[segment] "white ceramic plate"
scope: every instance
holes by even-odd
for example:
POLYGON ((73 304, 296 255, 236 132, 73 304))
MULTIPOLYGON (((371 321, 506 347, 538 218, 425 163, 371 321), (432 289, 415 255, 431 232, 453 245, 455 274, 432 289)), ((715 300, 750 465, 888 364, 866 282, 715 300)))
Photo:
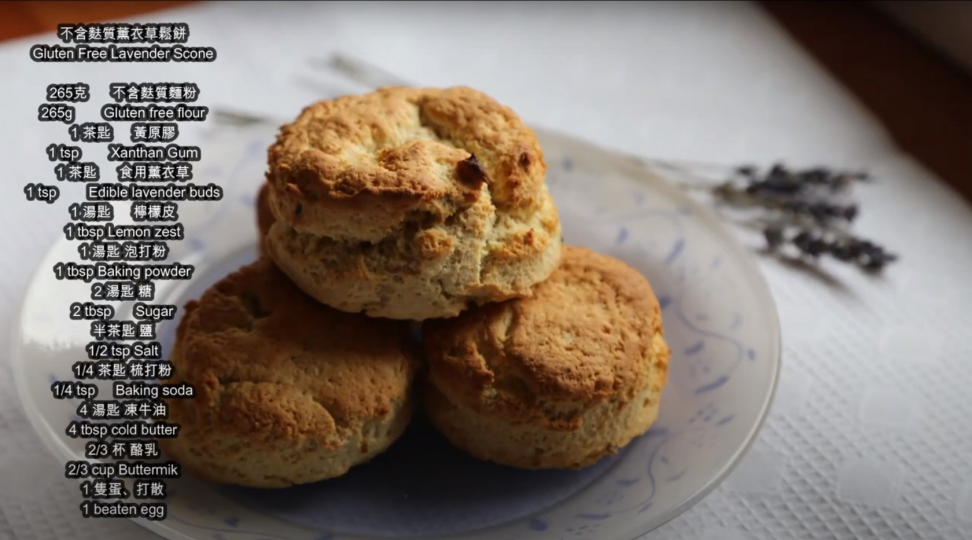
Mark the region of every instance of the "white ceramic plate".
MULTIPOLYGON (((780 333, 771 294, 750 255, 738 245, 712 214, 639 162, 560 135, 539 131, 549 168, 548 181, 560 211, 567 243, 587 246, 625 261, 648 277, 662 304, 666 336, 674 354, 657 424, 617 456, 584 471, 521 471, 475 461, 447 445, 420 420, 391 451, 340 479, 281 491, 229 489, 186 478, 171 482, 166 521, 136 521, 167 538, 226 540, 335 540, 431 537, 470 540, 630 540, 652 530, 690 507, 727 476, 754 440, 771 404, 780 366, 780 333)), ((255 257, 254 196, 262 179, 272 130, 258 128, 213 134, 205 144, 205 161, 196 167, 196 184, 219 183, 226 191, 223 201, 180 203, 179 214, 189 239, 171 243, 170 260, 195 265, 196 277, 190 281, 156 281, 156 303, 182 305, 224 275, 255 257)), ((55 380, 72 380, 71 364, 87 358, 84 347, 91 340, 88 322, 68 320, 68 303, 89 300, 90 283, 56 280, 51 268, 58 262, 79 261, 76 242, 61 241, 54 245, 28 288, 14 341, 12 360, 17 387, 31 422, 48 447, 63 461, 83 459, 83 440, 66 437, 65 428, 75 417, 78 400, 54 400, 49 386, 55 380)), ((158 327, 166 353, 177 320, 158 327)), ((130 319, 131 303, 119 303, 117 319, 130 319)), ((128 204, 115 203, 115 213, 127 220, 128 204)), ((100 399, 110 398, 110 385, 100 382, 100 399)))

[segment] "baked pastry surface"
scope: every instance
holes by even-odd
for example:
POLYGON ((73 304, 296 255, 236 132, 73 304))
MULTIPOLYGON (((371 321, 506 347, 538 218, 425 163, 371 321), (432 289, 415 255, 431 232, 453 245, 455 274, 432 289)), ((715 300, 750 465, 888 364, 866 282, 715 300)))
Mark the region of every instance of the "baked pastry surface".
POLYGON ((169 383, 187 382, 195 386, 195 399, 169 399, 170 421, 182 425, 178 438, 160 440, 164 451, 192 473, 210 481, 257 487, 284 487, 339 476, 389 447, 401 435, 410 419, 413 404, 412 387, 416 362, 407 323, 344 313, 324 306, 303 294, 266 258, 236 271, 209 289, 200 299, 186 304, 171 356, 175 376, 169 383))
POLYGON ((646 432, 657 417, 661 391, 666 384, 670 351, 664 340, 659 304, 647 280, 636 271, 618 260, 580 248, 565 247, 562 265, 528 297, 472 309, 453 319, 426 321, 422 328, 429 367, 424 399, 429 416, 438 429, 457 446, 479 458, 522 468, 582 468, 616 452, 634 438, 646 432))
POLYGON ((269 195, 269 186, 264 182, 259 190, 256 202, 257 210, 258 244, 258 249, 261 256, 267 255, 265 243, 267 235, 275 220, 270 206, 269 195))
POLYGON ((444 89, 384 88, 373 93, 319 102, 305 108, 295 121, 282 127, 268 153, 271 208, 276 220, 267 237, 268 253, 300 288, 323 303, 344 311, 362 312, 370 316, 417 320, 457 315, 470 304, 493 302, 530 294, 531 287, 547 278, 559 262, 561 245, 559 216, 544 182, 546 166, 536 135, 508 108, 476 90, 461 87, 444 89))

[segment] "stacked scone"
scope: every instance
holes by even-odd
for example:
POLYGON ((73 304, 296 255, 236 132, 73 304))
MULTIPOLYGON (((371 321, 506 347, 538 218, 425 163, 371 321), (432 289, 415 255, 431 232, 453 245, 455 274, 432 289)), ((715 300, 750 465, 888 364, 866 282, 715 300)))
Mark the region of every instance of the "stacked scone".
POLYGON ((385 88, 364 96, 347 96, 311 105, 280 131, 269 151, 268 179, 258 198, 261 260, 222 280, 186 308, 172 356, 177 378, 197 386, 198 399, 172 403, 170 421, 183 424, 182 435, 166 444, 166 451, 192 472, 215 481, 271 488, 335 477, 389 447, 408 423, 416 394, 421 394, 429 418, 452 443, 478 458, 524 468, 581 468, 617 451, 649 428, 656 418, 670 353, 663 339, 659 305, 647 280, 624 263, 585 249, 563 246, 556 208, 544 182, 546 166, 534 133, 508 108, 472 89, 385 88), (408 321, 423 321, 423 370, 409 340, 408 321))

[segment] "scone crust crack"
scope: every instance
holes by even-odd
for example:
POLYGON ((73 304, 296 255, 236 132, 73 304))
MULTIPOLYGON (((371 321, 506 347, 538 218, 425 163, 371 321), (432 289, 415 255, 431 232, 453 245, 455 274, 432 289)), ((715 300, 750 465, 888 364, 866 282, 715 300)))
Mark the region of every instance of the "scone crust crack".
POLYGON ((662 333, 660 307, 649 284, 623 263, 596 254, 583 248, 568 247, 558 272, 535 288, 530 297, 483 307, 470 316, 444 321, 430 321, 437 347, 443 348, 443 371, 464 379, 471 391, 478 392, 505 380, 525 385, 530 394, 544 399, 591 403, 624 393, 643 382, 647 376, 645 359, 653 357, 652 338, 662 333))
POLYGON ((198 299, 187 303, 170 359, 174 366, 174 379, 166 384, 188 382, 196 388, 195 399, 169 399, 170 417, 183 426, 179 437, 163 442, 163 447, 188 467, 215 481, 265 487, 284 486, 338 476, 354 465, 380 452, 399 436, 410 418, 416 358, 407 323, 342 313, 322 305, 300 292, 268 259, 263 259, 224 278, 198 299))
MULTIPOLYGON (((247 271, 234 273, 185 309, 185 318, 179 330, 182 335, 176 367, 188 381, 198 381, 196 404, 205 407, 219 402, 218 393, 233 384, 241 391, 243 383, 280 386, 317 403, 338 428, 390 412, 392 405, 389 396, 410 372, 412 362, 406 327, 393 321, 375 320, 335 312, 317 304, 299 292, 282 276, 272 280, 265 277, 277 272, 267 260, 255 264, 268 267, 267 271, 247 271)), ((256 399, 245 402, 250 410, 273 407, 287 401, 256 399)))
POLYGON ((434 422, 452 442, 481 458, 522 467, 583 467, 616 450, 649 427, 656 417, 660 394, 667 381, 670 348, 664 341, 660 307, 648 282, 638 272, 617 260, 581 248, 565 247, 563 262, 550 278, 537 286, 532 296, 480 307, 452 319, 427 321, 422 329, 429 367, 424 400, 434 422), (538 449, 536 455, 520 447, 533 444, 538 449))
POLYGON ((384 88, 371 94, 338 98, 308 106, 293 123, 284 126, 269 151, 268 202, 276 221, 266 236, 266 252, 305 293, 336 309, 379 317, 420 320, 455 316, 469 306, 528 295, 533 285, 547 278, 560 261, 561 231, 557 209, 544 182, 546 167, 536 135, 509 109, 476 90, 461 87, 444 89, 384 88))
POLYGON ((295 121, 282 127, 268 153, 269 165, 268 179, 279 195, 274 208, 276 216, 298 228, 312 226, 305 222, 319 216, 312 212, 305 215, 306 206, 347 207, 378 204, 397 214, 399 223, 409 209, 420 208, 441 220, 483 196, 479 186, 486 183, 491 201, 502 211, 532 208, 547 170, 536 136, 513 111, 478 91, 463 86, 445 89, 388 87, 366 95, 351 95, 315 103, 305 108, 295 121))

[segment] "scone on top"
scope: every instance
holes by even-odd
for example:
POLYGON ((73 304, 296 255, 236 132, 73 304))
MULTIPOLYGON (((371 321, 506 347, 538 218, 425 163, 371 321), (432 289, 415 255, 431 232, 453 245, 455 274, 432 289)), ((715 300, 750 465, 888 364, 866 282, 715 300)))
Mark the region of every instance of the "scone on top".
POLYGON ((254 487, 283 487, 337 477, 388 448, 404 432, 413 408, 412 384, 416 366, 407 323, 344 313, 324 306, 303 294, 266 258, 235 272, 186 305, 171 356, 175 376, 166 384, 191 383, 196 389, 196 398, 169 399, 170 421, 182 425, 178 438, 160 440, 163 450, 189 472, 210 481, 254 487))
POLYGON ((269 200, 276 220, 267 237, 268 253, 301 289, 325 304, 347 312, 362 312, 370 316, 415 320, 455 316, 468 306, 528 295, 532 286, 547 278, 560 261, 561 231, 557 211, 544 183, 546 167, 536 136, 512 111, 481 92, 462 87, 444 89, 394 88, 315 103, 304 109, 295 121, 282 127, 268 153, 269 200))
POLYGON ((638 272, 619 261, 584 249, 565 246, 562 264, 548 280, 538 285, 532 296, 472 309, 453 319, 426 321, 422 328, 429 370, 423 399, 430 419, 452 443, 478 458, 521 468, 584 468, 612 454, 649 429, 658 415, 660 394, 667 381, 670 350, 664 340, 659 304, 648 282, 638 272))
POLYGON ((268 233, 275 220, 274 216, 270 207, 269 196, 269 186, 264 182, 259 190, 256 202, 257 210, 258 244, 259 255, 263 256, 267 254, 265 240, 268 233))

